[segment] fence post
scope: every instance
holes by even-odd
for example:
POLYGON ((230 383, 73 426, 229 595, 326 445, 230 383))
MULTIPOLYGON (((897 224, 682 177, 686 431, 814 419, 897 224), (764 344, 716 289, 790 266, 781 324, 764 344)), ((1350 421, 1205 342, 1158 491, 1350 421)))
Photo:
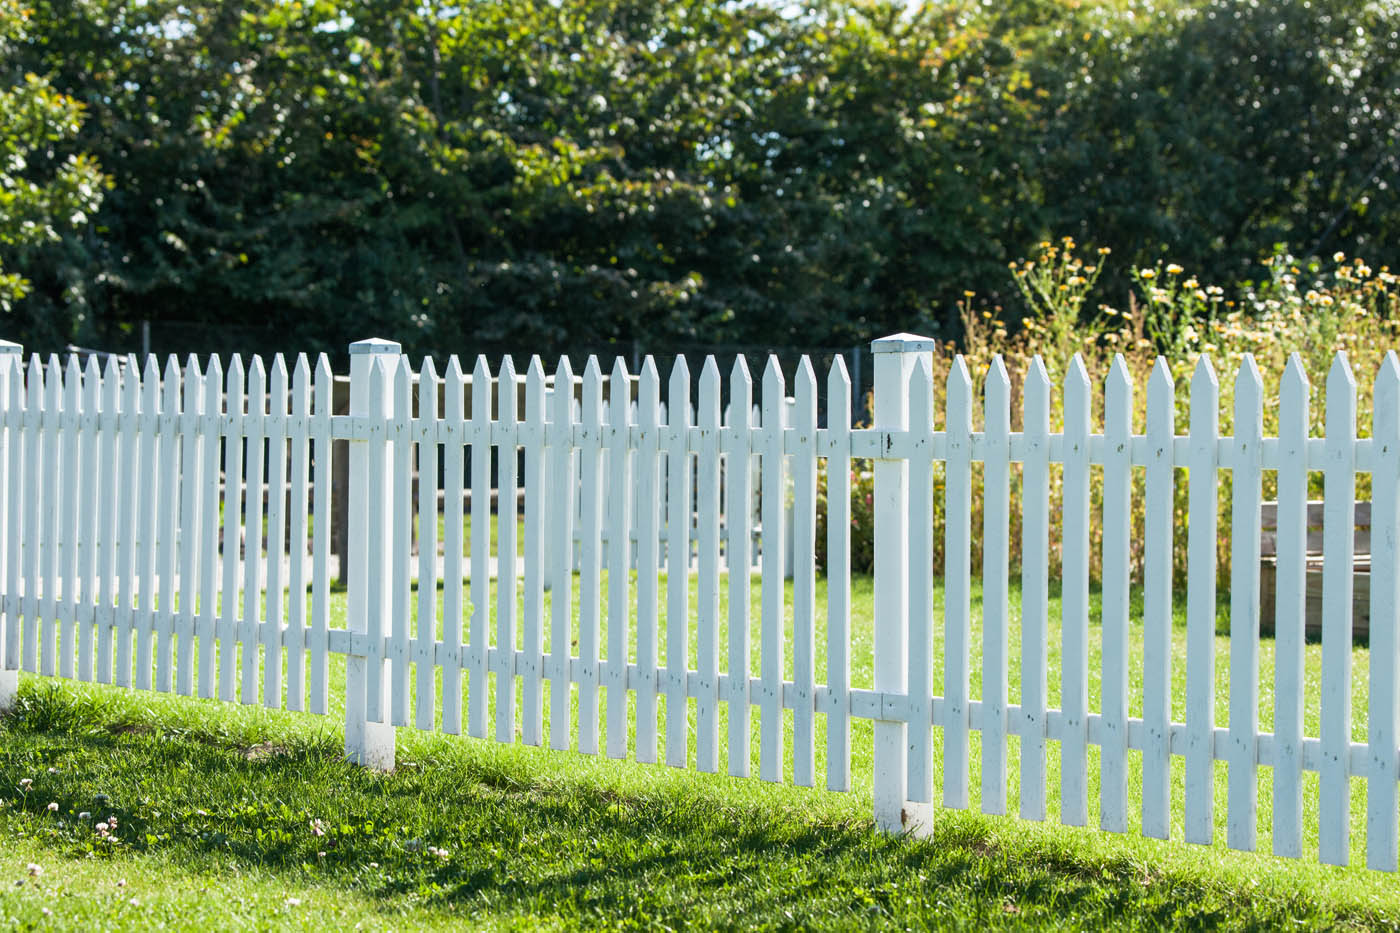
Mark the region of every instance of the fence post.
MULTIPOLYGON (((876 459, 874 465, 874 691, 890 696, 907 695, 909 623, 908 612, 908 540, 909 464, 903 456, 876 459)), ((889 832, 926 832, 931 826, 932 804, 908 801, 908 723, 901 719, 880 719, 874 723, 874 818, 878 829, 889 832)), ((921 354, 931 362, 936 343, 933 339, 909 334, 898 334, 872 341, 874 360, 874 429, 881 431, 906 431, 908 427, 908 384, 915 364, 921 354)), ((927 730, 932 723, 920 723, 927 730)))
MULTIPOLYGON (((22 367, 22 345, 0 339, 0 412, 8 413, 10 406, 20 400, 10 397, 14 369, 22 367)), ((18 547, 19 542, 10 538, 6 530, 12 527, 9 511, 18 505, 6 496, 6 492, 13 484, 7 474, 0 477, 0 503, 4 504, 0 512, 0 580, 5 579, 5 571, 12 556, 10 548, 18 547)), ((0 712, 8 710, 17 699, 19 658, 6 656, 0 666, 0 712)), ((17 612, 10 609, 11 603, 19 594, 6 591, 4 595, 3 616, 0 616, 0 655, 4 652, 6 644, 18 644, 18 639, 9 639, 5 628, 18 624, 17 612)), ((6 431, 0 444, 0 470, 7 470, 9 465, 18 461, 8 455, 13 435, 6 431)), ((17 577, 12 574, 8 578, 13 581, 17 577)))
MULTIPOLYGON (((391 576, 393 457, 382 436, 377 439, 353 440, 349 443, 348 537, 346 550, 349 560, 348 597, 348 625, 353 639, 367 637, 371 613, 378 614, 385 623, 375 629, 388 632, 392 593, 391 576), (382 488, 370 490, 370 455, 382 457, 382 488), (383 518, 378 524, 383 533, 374 541, 369 540, 369 509, 379 509, 383 518), (379 595, 375 605, 368 604, 371 591, 379 595), (371 587, 371 574, 379 577, 379 585, 371 587)), ((367 717, 368 656, 354 652, 347 657, 345 742, 348 761, 377 770, 393 770, 395 757, 395 731, 389 720, 389 677, 387 671, 378 679, 382 689, 378 722, 367 717)), ((384 373, 379 409, 372 412, 370 389, 373 367, 378 361, 396 361, 401 352, 400 343, 373 338, 349 345, 351 364, 349 413, 353 417, 394 415, 389 373, 384 373)))

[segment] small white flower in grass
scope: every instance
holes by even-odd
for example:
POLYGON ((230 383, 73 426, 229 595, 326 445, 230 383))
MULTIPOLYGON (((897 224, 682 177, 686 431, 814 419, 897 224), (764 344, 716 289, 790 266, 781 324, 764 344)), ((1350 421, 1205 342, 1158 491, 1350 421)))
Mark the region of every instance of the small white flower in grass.
POLYGON ((295 907, 301 905, 301 899, 294 897, 289 897, 285 899, 285 904, 290 907, 295 907))
POLYGON ((33 778, 25 778, 21 779, 19 783, 22 788, 26 788, 30 787, 33 783, 33 778))
POLYGON ((78 819, 81 821, 86 821, 91 819, 91 813, 88 811, 81 811, 78 815, 78 819))
POLYGON ((33 877, 36 877, 42 875, 44 869, 39 865, 35 863, 28 863, 27 868, 28 874, 33 877))
POLYGON ((125 887, 127 883, 125 878, 121 878, 116 883, 117 887, 125 887))
POLYGON ((116 815, 111 815, 108 819, 109 824, 113 827, 117 825, 118 820, 116 815))
POLYGON ((197 816, 204 817, 210 816, 208 812, 198 808, 195 812, 197 816))
POLYGON ((47 773, 54 774, 58 773, 58 769, 55 767, 51 767, 47 769, 47 773))
POLYGON ((56 802, 50 802, 47 806, 47 810, 51 812, 57 812, 59 809, 59 804, 56 802))
POLYGON ((326 856, 326 851, 317 851, 317 859, 324 859, 326 856))
POLYGON ((379 868, 379 863, 375 862, 370 862, 368 867, 376 869, 379 868))
POLYGON ((42 914, 47 917, 51 916, 52 912, 50 908, 46 907, 42 909, 42 914))
POLYGON ((325 836, 325 827, 323 821, 320 819, 315 819, 310 822, 310 831, 313 836, 320 837, 325 836))

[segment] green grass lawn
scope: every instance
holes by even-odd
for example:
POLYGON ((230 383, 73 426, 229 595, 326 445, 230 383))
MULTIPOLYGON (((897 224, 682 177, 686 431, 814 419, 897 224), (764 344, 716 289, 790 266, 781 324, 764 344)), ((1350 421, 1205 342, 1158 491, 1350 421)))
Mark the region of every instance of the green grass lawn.
MULTIPOLYGON (((1225 765, 1217 767, 1218 845, 1206 849, 1181 843, 1181 760, 1177 759, 1173 843, 1057 826, 1057 749, 1049 749, 1051 821, 1045 825, 938 809, 931 840, 891 839, 871 831, 869 722, 858 721, 853 731, 853 793, 840 794, 400 729, 397 773, 369 774, 341 762, 343 665, 333 665, 329 718, 25 678, 22 703, 0 729, 0 923, 20 927, 49 920, 73 927, 150 928, 460 925, 475 927, 848 927, 1137 926, 1369 928, 1400 925, 1400 891, 1393 876, 1258 855, 1233 853, 1223 847, 1225 765), (113 814, 119 821, 103 840, 94 826, 113 814)), ((871 685, 871 581, 857 579, 853 596, 853 685, 871 685)), ((1355 737, 1365 737, 1367 651, 1356 647, 1355 737)), ((1353 864, 1364 863, 1364 781, 1352 786, 1353 864)), ((1217 723, 1227 724, 1228 638, 1217 637, 1217 723)), ((1320 650, 1314 643, 1307 652, 1309 733, 1316 735, 1320 650)), ((1272 641, 1261 649, 1261 723, 1272 722, 1272 641)), ((1270 795, 1268 769, 1260 769, 1260 848, 1267 853, 1270 795)), ((1316 851, 1316 776, 1306 785, 1308 848, 1316 851)), ((1012 702, 1018 698, 1018 601, 1013 590, 1012 702)), ((758 586, 753 587, 754 670, 758 670, 758 586)), ((1140 685, 1140 624, 1134 627, 1134 686, 1140 685)), ((1011 740, 1010 805, 1016 806, 1016 741, 1011 740)), ((1058 670, 1058 627, 1051 623, 1051 671, 1058 670)), ((1096 759, 1091 759, 1091 821, 1096 820, 1096 759)), ((818 718, 818 783, 824 776, 822 722, 818 718)), ((344 595, 336 595, 333 624, 344 625, 344 595)), ((1097 667, 1098 631, 1091 629, 1091 671, 1097 667)), ((1177 619, 1178 658, 1184 654, 1185 627, 1177 619)), ((1177 662, 1177 690, 1184 691, 1184 665, 1177 662)), ((977 807, 976 734, 972 801, 977 807)))

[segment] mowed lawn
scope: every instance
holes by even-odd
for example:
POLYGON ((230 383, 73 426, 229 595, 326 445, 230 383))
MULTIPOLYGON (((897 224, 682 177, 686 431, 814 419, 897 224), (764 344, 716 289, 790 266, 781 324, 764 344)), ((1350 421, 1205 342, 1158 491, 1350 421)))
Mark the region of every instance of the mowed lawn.
MULTIPOLYGON (((1305 783, 1305 860, 1229 852, 1224 846, 1225 764, 1216 768, 1217 845, 1205 849, 1180 841, 1182 761, 1175 759, 1174 842, 1144 840, 1136 833, 1140 756, 1130 755, 1131 833, 1123 836, 1057 826, 1058 748, 1051 742, 1047 824, 978 815, 978 745, 974 732, 971 812, 938 810, 932 839, 917 840, 876 835, 870 819, 870 723, 854 721, 851 794, 695 773, 693 702, 689 712, 691 769, 681 770, 400 728, 397 772, 369 773, 342 762, 343 664, 332 664, 329 717, 24 677, 19 708, 0 727, 0 925, 140 929, 461 926, 473 928, 953 928, 1022 927, 1372 928, 1400 926, 1400 885, 1395 877, 1364 869, 1364 780, 1351 782, 1352 868, 1336 869, 1315 864, 1318 779, 1305 783)), ((853 582, 852 684, 871 687, 871 580, 853 582)), ((1228 724, 1228 617, 1222 606, 1217 644, 1217 725, 1228 724)), ((1354 739, 1365 740, 1367 650, 1354 648, 1354 739)), ((1317 735, 1320 645, 1308 644, 1308 734, 1317 735)), ((1273 642, 1261 645, 1261 724, 1272 727, 1273 642)), ((1019 594, 1012 589, 1011 700, 1019 699, 1019 594)), ((1059 603, 1050 606, 1051 706, 1058 705, 1059 603)), ((1270 771, 1259 776, 1260 849, 1270 848, 1270 771)), ((1175 719, 1183 719, 1185 625, 1178 612, 1175 719)), ((1132 684, 1141 691, 1141 606, 1134 607, 1132 684)), ((759 586, 750 588, 754 673, 760 669, 759 586)), ((1098 708, 1097 600, 1091 631, 1091 708, 1098 708)), ((825 655, 825 581, 817 581, 818 659, 825 655)), ((1017 741, 1011 738, 1010 812, 1019 800, 1017 741)), ((824 721, 817 717, 818 786, 825 782, 824 721)), ((1097 757, 1090 757, 1091 824, 1097 821, 1097 757)), ((344 625, 345 595, 335 594, 332 625, 344 625)), ((974 652, 979 646, 980 595, 974 590, 974 652)), ((726 592, 721 586, 721 645, 725 645, 726 592)), ((757 709, 753 710, 753 761, 757 774, 757 709)), ((665 662, 665 578, 660 627, 665 662)), ((721 772, 727 766, 721 705, 721 772)), ((973 696, 979 693, 979 662, 973 662, 973 696)))

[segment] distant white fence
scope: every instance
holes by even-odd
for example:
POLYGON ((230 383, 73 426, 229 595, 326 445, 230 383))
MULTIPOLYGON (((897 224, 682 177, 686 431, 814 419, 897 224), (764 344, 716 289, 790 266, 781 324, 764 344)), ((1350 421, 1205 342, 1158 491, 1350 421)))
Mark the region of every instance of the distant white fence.
MULTIPOLYGON (((727 376, 731 418, 721 419, 722 375, 707 359, 693 405, 687 361, 676 360, 662 417, 662 377, 649 359, 635 385, 619 360, 608 379, 591 360, 577 396, 554 392, 537 359, 524 374, 524 391, 491 392, 492 383, 518 384, 509 359, 494 376, 480 360, 468 411, 455 357, 442 376, 424 362, 419 402, 415 415, 412 370, 396 344, 370 340, 352 345, 350 414, 332 415, 329 364, 240 362, 133 367, 24 362, 13 343, 0 352, 3 700, 24 671, 326 714, 333 654, 346 657, 346 751, 356 762, 392 768, 396 725, 522 742, 656 762, 663 696, 666 763, 708 771, 751 774, 750 708, 758 707, 760 777, 816 783, 818 721, 825 726, 825 786, 851 788, 851 720, 874 721, 874 819, 890 831, 926 825, 934 798, 935 728, 940 736, 942 805, 969 806, 970 733, 981 732, 981 809, 1006 812, 1010 739, 1019 740, 1021 817, 1046 818, 1048 742, 1059 743, 1061 820, 1088 824, 1090 745, 1098 748, 1100 827, 1127 830, 1129 751, 1142 752, 1141 827, 1148 836, 1170 835, 1173 755, 1185 758, 1184 833, 1191 843, 1215 838, 1214 765, 1228 762, 1227 844, 1255 848, 1259 767, 1272 769, 1273 851, 1301 855, 1304 771, 1320 773, 1318 852, 1324 862, 1347 862, 1350 778, 1367 780, 1367 864, 1395 870, 1400 776, 1396 552, 1400 521, 1400 367, 1391 354, 1376 381, 1372 437, 1356 437, 1356 386, 1342 357, 1328 376, 1326 438, 1308 436, 1309 384, 1296 357, 1283 375, 1279 438, 1263 437, 1260 375, 1248 359, 1236 378, 1233 437, 1219 436, 1217 378, 1204 360, 1192 380, 1189 433, 1176 434, 1173 380, 1160 363, 1147 386, 1146 435, 1132 434, 1132 385, 1120 360, 1107 379, 1104 433, 1090 433, 1091 384, 1077 360, 1064 382, 1064 431, 1050 433, 1051 386, 1038 361, 1024 377, 1023 432, 1011 432, 1009 376, 996 364, 979 403, 961 359, 949 375, 942 430, 934 430, 931 341, 903 334, 876 341, 875 427, 852 429, 850 384, 839 360, 828 375, 826 428, 818 425, 816 374, 805 360, 789 389, 776 365, 763 373, 759 405, 742 361, 727 376), (851 684, 850 473, 852 457, 875 460, 874 676, 870 687, 851 684), (1352 742, 1352 515, 1358 471, 1373 478, 1368 741, 1352 742), (1308 471, 1326 479, 1320 735, 1304 734, 1304 590, 1308 471), (1278 471, 1274 732, 1260 732, 1259 577, 1261 471, 1278 471), (1215 725, 1217 471, 1233 472, 1228 727, 1215 725), (1190 472, 1184 722, 1172 721, 1173 468, 1190 472), (333 440, 349 440, 348 627, 331 625, 328 514, 333 440), (1089 487, 1092 469, 1104 471, 1101 704, 1090 710, 1089 487), (1022 464, 1020 704, 1008 702, 1011 464, 1022 464), (1129 553, 1145 554, 1141 716, 1130 716, 1129 553), (971 648, 972 464, 983 463, 981 649, 971 648), (1062 578, 1061 709, 1047 708, 1050 573, 1062 578), (934 494, 946 502, 944 605, 936 618, 931 578, 934 494), (818 607, 815 567, 818 477, 828 481, 826 606, 818 607), (1062 565, 1050 568, 1050 464, 1063 465, 1062 565), (492 450, 498 503, 523 502, 523 541, 511 514, 499 520, 494 600, 491 589, 492 450), (1129 521, 1134 469, 1145 469, 1146 535, 1134 542, 1129 521), (792 635, 785 633, 784 536, 792 536, 792 635), (445 507, 442 567, 437 539, 439 457, 445 507), (755 565, 762 581, 759 609, 750 619, 749 586, 755 565), (471 541, 462 541, 466 490, 470 489, 471 541), (980 696, 970 690, 972 664, 981 666, 980 696)), ((565 361, 552 384, 575 384, 565 361)))

